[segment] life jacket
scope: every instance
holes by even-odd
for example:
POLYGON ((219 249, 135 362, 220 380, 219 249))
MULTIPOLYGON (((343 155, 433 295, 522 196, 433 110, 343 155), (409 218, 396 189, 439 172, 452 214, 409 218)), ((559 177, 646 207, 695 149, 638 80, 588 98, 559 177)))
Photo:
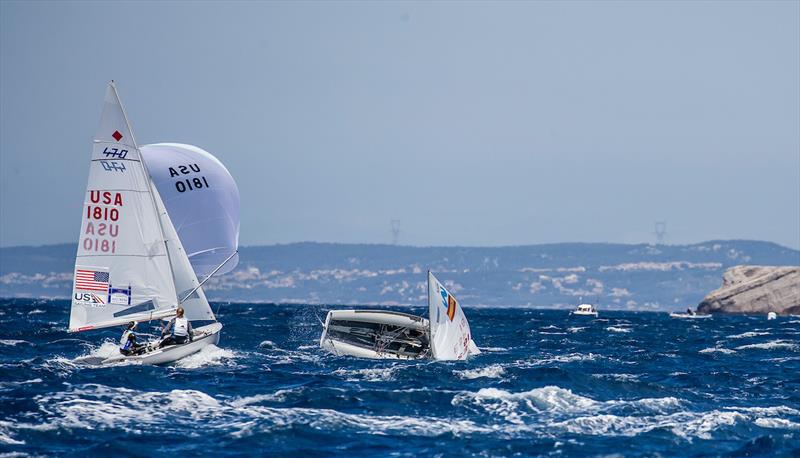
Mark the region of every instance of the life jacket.
POLYGON ((132 341, 131 336, 133 334, 131 330, 125 330, 122 335, 120 339, 120 349, 123 350, 129 350, 132 345, 132 341))
POLYGON ((184 337, 188 336, 188 319, 184 317, 180 318, 176 317, 173 325, 172 334, 174 336, 180 337, 184 337))

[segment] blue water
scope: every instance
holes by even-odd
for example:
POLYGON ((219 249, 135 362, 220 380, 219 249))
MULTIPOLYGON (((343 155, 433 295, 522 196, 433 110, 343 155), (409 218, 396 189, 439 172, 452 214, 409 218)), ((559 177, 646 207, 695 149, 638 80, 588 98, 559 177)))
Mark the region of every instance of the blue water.
POLYGON ((107 368, 82 367, 80 357, 113 353, 118 329, 72 335, 66 333, 68 302, 60 301, 3 300, 0 307, 0 452, 81 457, 96 455, 176 456, 185 454, 304 456, 562 455, 691 456, 743 455, 752 456, 796 456, 800 451, 800 318, 718 317, 708 320, 680 320, 656 313, 602 312, 599 319, 570 317, 563 310, 467 309, 474 336, 484 353, 467 362, 382 362, 331 356, 317 346, 324 306, 224 305, 218 315, 225 326, 219 348, 212 347, 173 366, 157 367, 126 365, 107 368))

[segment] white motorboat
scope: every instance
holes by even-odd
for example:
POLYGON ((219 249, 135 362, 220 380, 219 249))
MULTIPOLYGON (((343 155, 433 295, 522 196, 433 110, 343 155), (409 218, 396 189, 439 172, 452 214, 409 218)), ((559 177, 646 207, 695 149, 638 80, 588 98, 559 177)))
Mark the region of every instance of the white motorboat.
POLYGON ((673 318, 686 319, 701 319, 710 318, 713 316, 709 314, 698 314, 694 312, 678 313, 673 312, 668 315, 673 318))
POLYGON ((432 273, 428 272, 428 298, 429 314, 428 318, 397 312, 380 310, 339 310, 329 311, 323 324, 320 346, 334 354, 377 359, 412 359, 461 360, 480 353, 472 338, 469 324, 460 305, 432 273))
POLYGON ((598 313, 594 306, 590 304, 579 304, 576 309, 571 312, 572 315, 585 316, 592 316, 597 317, 598 313))
POLYGON ((95 135, 75 266, 69 332, 77 332, 173 317, 178 306, 183 307, 187 320, 204 323, 198 326, 190 343, 159 348, 153 341, 148 344, 143 355, 106 357, 101 364, 133 360, 143 364, 160 364, 174 361, 218 342, 222 324, 217 323, 201 285, 216 273, 233 269, 238 261, 238 189, 224 166, 209 154, 188 145, 167 148, 162 145, 151 145, 152 160, 138 147, 113 81, 108 86, 99 129, 95 135), (173 225, 172 214, 179 214, 180 228, 173 225), (221 259, 219 265, 207 266, 221 259), (198 274, 205 277, 201 283, 198 274))
POLYGON ((777 314, 774 312, 769 312, 767 316, 768 321, 769 320, 773 320, 777 319, 777 314))

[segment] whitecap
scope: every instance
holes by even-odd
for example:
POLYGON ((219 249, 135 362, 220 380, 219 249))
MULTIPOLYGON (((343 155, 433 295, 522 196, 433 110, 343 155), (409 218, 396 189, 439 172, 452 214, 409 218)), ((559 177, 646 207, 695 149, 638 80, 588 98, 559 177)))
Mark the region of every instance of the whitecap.
POLYGON ((19 344, 32 344, 29 342, 24 340, 8 339, 4 339, 0 340, 0 345, 13 346, 15 346, 19 344))
POLYGON ((199 351, 175 362, 173 366, 186 369, 194 369, 209 366, 215 366, 232 363, 239 355, 232 350, 220 348, 212 344, 204 347, 199 351))
POLYGON ((758 349, 772 350, 773 349, 785 349, 794 350, 798 348, 797 344, 793 342, 785 340, 774 340, 762 343, 745 345, 736 347, 737 350, 758 349))
POLYGON ((716 352, 724 354, 732 354, 737 352, 735 350, 719 347, 709 347, 711 348, 706 348, 699 351, 699 353, 704 353, 702 354, 710 353, 714 353, 716 352))
POLYGON ((41 314, 45 313, 45 310, 38 309, 34 309, 27 313, 30 315, 37 314, 41 314))
POLYGON ((606 327, 606 330, 613 332, 622 333, 628 333, 633 331, 629 328, 622 327, 618 326, 608 326, 610 327, 606 327))
POLYGON ((508 348, 498 347, 480 347, 478 348, 482 351, 491 352, 504 352, 508 351, 508 348))
POLYGON ((770 334, 769 332, 761 332, 749 331, 751 332, 746 332, 739 334, 728 336, 727 338, 731 339, 735 339, 748 338, 767 335, 771 335, 770 334))
POLYGON ((453 371, 454 374, 463 379, 492 378, 500 378, 505 374, 505 370, 501 364, 493 364, 488 366, 480 368, 461 370, 457 370, 453 371))
POLYGON ((754 421, 756 425, 764 428, 789 429, 800 429, 800 423, 790 421, 786 419, 780 418, 758 418, 754 421))
POLYGON ((394 380, 396 370, 397 370, 402 366, 389 366, 391 367, 375 368, 353 369, 354 370, 341 368, 331 372, 333 374, 344 377, 346 381, 366 381, 373 382, 394 380))

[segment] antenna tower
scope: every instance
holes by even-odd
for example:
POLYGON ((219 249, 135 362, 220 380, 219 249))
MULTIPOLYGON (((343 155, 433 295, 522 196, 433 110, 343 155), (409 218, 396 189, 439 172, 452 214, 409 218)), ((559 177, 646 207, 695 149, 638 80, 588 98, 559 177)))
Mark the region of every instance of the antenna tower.
POLYGON ((391 227, 392 239, 392 243, 393 245, 397 245, 399 240, 400 230, 400 220, 398 219, 393 219, 390 221, 391 227))
POLYGON ((667 234, 666 228, 667 222, 665 221, 656 221, 655 226, 654 235, 656 236, 657 244, 659 245, 663 245, 667 234))

